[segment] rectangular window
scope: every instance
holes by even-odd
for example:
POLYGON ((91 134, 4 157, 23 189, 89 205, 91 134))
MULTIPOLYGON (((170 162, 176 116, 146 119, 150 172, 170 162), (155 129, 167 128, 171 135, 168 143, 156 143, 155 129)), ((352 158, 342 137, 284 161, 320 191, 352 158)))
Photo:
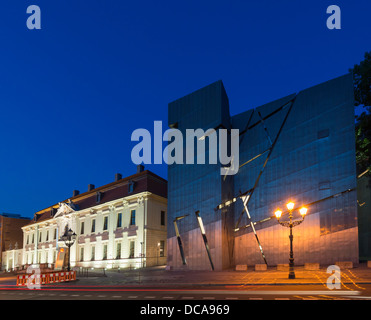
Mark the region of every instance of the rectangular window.
POLYGON ((134 182, 132 181, 130 181, 128 185, 128 193, 132 193, 134 190, 134 182))
POLYGON ((116 248, 116 259, 120 259, 121 257, 121 244, 122 243, 118 242, 116 248))
POLYGON ((107 247, 106 243, 103 247, 103 260, 106 260, 107 258, 107 247))
POLYGON ((165 211, 161 211, 161 225, 164 226, 165 226, 165 211))
POLYGON ((57 229, 54 229, 54 240, 56 240, 57 234, 57 229))
POLYGON ((131 240, 130 245, 129 258, 134 258, 135 248, 135 243, 136 242, 132 241, 131 240))
POLYGON ((117 222, 117 228, 121 228, 122 226, 122 213, 118 213, 117 222))
POLYGON ((135 219, 136 212, 135 210, 131 210, 130 225, 134 225, 136 224, 135 219))
POLYGON ((329 129, 323 129, 325 130, 318 131, 317 136, 318 140, 319 139, 325 138, 329 136, 329 129))
POLYGON ((80 261, 84 261, 84 249, 83 246, 80 250, 80 261))
POLYGON ((81 227, 80 234, 84 234, 84 222, 81 222, 81 227))
POLYGON ((40 231, 39 236, 39 242, 42 242, 42 233, 40 231))
POLYGON ((102 193, 101 192, 97 192, 96 195, 96 203, 99 203, 100 202, 102 197, 102 193))
POLYGON ((46 242, 50 241, 49 240, 49 230, 47 230, 46 235, 46 242))
POLYGON ((32 242, 31 242, 33 245, 34 241, 34 234, 32 234, 32 242))
POLYGON ((108 216, 106 216, 105 218, 104 216, 104 221, 103 230, 107 230, 108 226, 108 216))
POLYGON ((26 242, 26 244, 29 244, 29 235, 27 235, 26 242))
POLYGON ((91 261, 94 261, 95 259, 95 246, 92 246, 91 249, 91 261))
POLYGON ((160 257, 164 257, 165 247, 165 241, 161 240, 160 243, 160 250, 159 248, 160 252, 160 257))
POLYGON ((93 219, 92 222, 91 232, 94 233, 95 231, 95 219, 93 219))

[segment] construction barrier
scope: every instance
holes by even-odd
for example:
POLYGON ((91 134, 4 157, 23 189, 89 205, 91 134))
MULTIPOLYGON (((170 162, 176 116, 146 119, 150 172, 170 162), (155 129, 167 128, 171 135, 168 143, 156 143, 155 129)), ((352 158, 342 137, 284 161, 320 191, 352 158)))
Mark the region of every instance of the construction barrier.
POLYGON ((65 280, 65 272, 61 272, 59 275, 59 282, 64 282, 65 280))
POLYGON ((19 286, 33 285, 44 284, 58 283, 63 282, 67 282, 76 280, 76 272, 74 271, 70 271, 68 272, 53 272, 37 274, 36 273, 31 275, 29 274, 22 275, 18 275, 17 278, 16 285, 19 286))

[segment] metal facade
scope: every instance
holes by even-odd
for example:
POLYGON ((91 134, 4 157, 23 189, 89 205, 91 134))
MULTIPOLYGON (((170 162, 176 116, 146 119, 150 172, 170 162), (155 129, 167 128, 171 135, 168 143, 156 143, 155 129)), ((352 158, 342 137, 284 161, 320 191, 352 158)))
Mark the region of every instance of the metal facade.
POLYGON ((169 104, 169 125, 174 125, 183 132, 190 128, 232 128, 240 130, 239 171, 235 176, 229 176, 225 179, 220 174, 220 165, 170 165, 168 171, 168 217, 168 264, 176 268, 183 265, 177 245, 173 221, 178 216, 189 215, 177 223, 189 269, 211 269, 194 212, 199 211, 203 220, 211 254, 216 270, 226 269, 237 264, 249 264, 264 263, 262 249, 269 265, 288 262, 288 235, 286 230, 278 225, 272 213, 279 207, 284 210, 288 200, 294 201, 297 206, 308 205, 308 214, 303 224, 294 229, 294 251, 296 263, 315 262, 330 264, 344 260, 358 262, 358 240, 353 87, 352 76, 348 74, 234 116, 230 117, 228 99, 221 80, 169 104), (251 219, 247 216, 242 200, 238 196, 242 193, 248 193, 247 209, 251 219), (237 200, 232 205, 216 207, 235 196, 237 200))

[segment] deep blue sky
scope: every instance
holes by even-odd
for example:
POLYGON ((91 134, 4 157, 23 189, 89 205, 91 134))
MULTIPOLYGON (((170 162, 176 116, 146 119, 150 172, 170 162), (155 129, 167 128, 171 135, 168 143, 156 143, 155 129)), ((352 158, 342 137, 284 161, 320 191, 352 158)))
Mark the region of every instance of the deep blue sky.
MULTIPOLYGON (((230 102, 231 114, 236 114, 289 94, 344 74, 370 50, 370 23, 371 1, 324 1, 273 0, 267 1, 198 1, 52 0, 18 0, 4 2, 1 7, 0 32, 0 97, 1 119, 0 211, 31 216, 37 211, 70 197, 74 188, 85 192, 89 183, 99 186, 113 181, 115 173, 119 172, 126 176, 135 173, 136 167, 131 161, 130 152, 135 143, 130 141, 132 131, 139 127, 153 131, 153 120, 161 120, 166 124, 168 103, 217 80, 223 80, 230 102), (333 4, 340 6, 342 13, 342 30, 328 30, 326 26, 326 8, 333 4), (28 30, 26 26, 28 5, 39 5, 42 13, 42 30, 28 30)), ((166 165, 147 165, 146 168, 166 178, 166 165)))

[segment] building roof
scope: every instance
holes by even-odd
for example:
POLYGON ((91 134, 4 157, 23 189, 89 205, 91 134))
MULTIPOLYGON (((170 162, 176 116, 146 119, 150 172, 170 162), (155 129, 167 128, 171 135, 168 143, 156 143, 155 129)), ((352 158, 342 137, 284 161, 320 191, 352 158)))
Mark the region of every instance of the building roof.
POLYGON ((66 203, 72 202, 75 207, 79 210, 83 210, 94 206, 136 194, 147 191, 162 197, 167 198, 167 180, 164 179, 148 170, 145 170, 102 186, 66 199, 35 213, 34 218, 28 225, 52 219, 56 211, 59 207, 59 203, 65 202, 66 203), (134 182, 134 187, 132 192, 129 191, 129 184, 134 182), (100 193, 100 202, 97 201, 97 194, 100 193))
POLYGON ((4 217, 9 218, 21 219, 30 220, 30 218, 21 216, 20 214, 8 213, 3 213, 5 212, 1 213, 0 212, 0 216, 4 217))

